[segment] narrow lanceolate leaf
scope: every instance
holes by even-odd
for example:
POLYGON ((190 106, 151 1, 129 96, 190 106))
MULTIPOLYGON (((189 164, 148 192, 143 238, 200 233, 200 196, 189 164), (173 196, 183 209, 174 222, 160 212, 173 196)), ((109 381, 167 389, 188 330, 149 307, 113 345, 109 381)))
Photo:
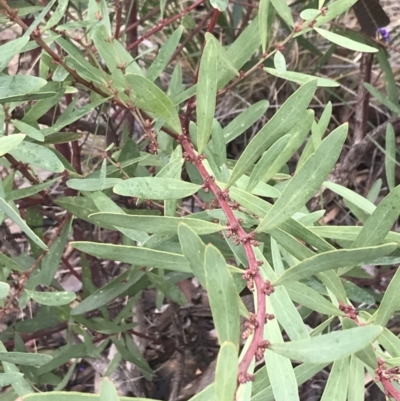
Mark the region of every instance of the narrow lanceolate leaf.
POLYGON ((319 28, 314 28, 318 33, 326 39, 333 43, 351 50, 368 53, 374 53, 378 51, 378 49, 358 42, 341 35, 336 34, 336 33, 319 28))
POLYGON ((190 266, 194 275, 202 286, 205 288, 207 288, 204 263, 205 259, 205 245, 203 242, 193 229, 191 228, 183 221, 179 224, 178 231, 179 241, 181 245, 182 252, 190 266))
POLYGON ((22 134, 12 134, 14 135, 0 137, 0 156, 2 156, 18 146, 24 139, 26 135, 22 134))
POLYGON ((19 161, 41 168, 48 171, 55 172, 59 173, 64 171, 65 169, 63 164, 56 155, 56 154, 46 147, 41 145, 24 141, 15 148, 9 152, 13 157, 19 161))
POLYGON ((341 152, 343 144, 346 138, 348 129, 348 124, 344 124, 335 130, 323 141, 314 154, 309 157, 303 166, 290 181, 274 205, 266 216, 261 222, 256 231, 268 231, 278 226, 284 222, 300 209, 312 196, 322 184, 334 166, 341 152))
POLYGON ((267 45, 268 33, 269 28, 268 23, 269 19, 268 18, 270 3, 271 0, 260 0, 259 9, 259 31, 262 47, 263 52, 266 52, 267 45))
POLYGON ((23 48, 29 41, 29 36, 24 36, 7 42, 0 47, 1 60, 0 61, 0 72, 2 72, 8 65, 11 60, 16 54, 20 53, 23 48))
POLYGON ((285 271, 273 284, 277 286, 289 281, 299 281, 303 279, 322 272, 325 271, 358 264, 367 264, 378 258, 385 256, 393 252, 397 247, 397 243, 367 248, 347 249, 336 250, 318 254, 301 262, 285 271))
POLYGON ((179 117, 176 109, 174 105, 167 95, 152 82, 148 79, 138 74, 127 74, 126 78, 128 82, 132 87, 137 97, 135 100, 139 108, 154 114, 155 116, 164 120, 167 125, 177 133, 181 133, 181 126, 179 117))
POLYGON ((294 22, 292 14, 287 2, 284 0, 270 0, 278 14, 288 25, 292 27, 294 24, 294 22))
POLYGON ((198 152, 202 153, 210 137, 211 133, 215 110, 216 95, 217 87, 217 49, 213 40, 209 40, 205 46, 201 60, 199 72, 199 77, 197 87, 197 107, 196 111, 197 117, 197 144, 198 152))
POLYGON ((221 231, 225 228, 221 225, 198 219, 157 216, 151 216, 129 215, 119 213, 97 213, 89 216, 95 223, 97 222, 109 224, 114 224, 115 226, 127 228, 132 228, 154 234, 177 233, 179 224, 184 223, 187 225, 199 235, 204 235, 216 232, 221 231))
POLYGON ((172 199, 179 199, 195 194, 202 186, 180 180, 171 178, 151 177, 138 177, 136 178, 132 178, 119 183, 113 188, 114 192, 120 195, 134 197, 138 197, 146 199, 157 199, 161 200, 172 199))
POLYGON ((4 387, 12 384, 22 378, 23 378, 23 374, 18 372, 11 372, 9 373, 0 373, 0 387, 4 387))
POLYGON ((364 366, 361 360, 357 356, 353 354, 350 361, 349 376, 348 399, 348 401, 365 401, 365 384, 364 366))
POLYGON ((238 366, 238 356, 237 354, 238 350, 236 345, 231 342, 224 342, 221 347, 218 356, 216 368, 214 389, 215 393, 215 399, 221 401, 230 401, 234 399, 236 387, 238 366))
POLYGON ((76 294, 74 292, 70 291, 43 292, 25 290, 32 299, 38 303, 43 305, 52 306, 57 306, 66 305, 72 302, 76 298, 76 294))
MULTIPOLYGON (((311 128, 313 122, 314 114, 312 110, 307 110, 304 116, 300 119, 299 123, 294 126, 289 133, 290 137, 285 146, 274 159, 267 167, 262 174, 259 180, 263 182, 268 182, 275 174, 279 172, 282 167, 293 155, 300 147, 303 143, 305 139, 311 128)), ((261 167, 257 170, 260 171, 261 167)), ((255 169, 259 166, 257 165, 255 169)), ((269 150, 273 148, 271 147, 269 150)))
POLYGON ((2 198, 0 198, 0 210, 4 211, 7 216, 17 224, 34 243, 44 250, 48 250, 47 246, 43 242, 31 229, 14 209, 2 198))
POLYGON ((279 50, 275 53, 274 58, 274 64, 276 71, 280 72, 278 73, 283 73, 287 71, 286 61, 282 53, 279 50))
POLYGON ((71 242, 70 245, 81 251, 100 258, 119 261, 132 264, 144 266, 153 267, 169 270, 173 270, 187 272, 191 272, 189 265, 184 256, 175 253, 160 251, 141 247, 117 245, 89 242, 71 242))
POLYGON ((399 216, 400 210, 400 185, 392 190, 379 204, 373 213, 366 222, 362 228, 359 234, 353 243, 351 248, 356 248, 360 247, 380 244, 384 239, 399 216))
POLYGON ((13 101, 22 100, 26 97, 27 101, 29 98, 29 94, 34 93, 40 90, 47 82, 47 81, 41 78, 32 76, 24 75, 4 75, 0 77, 0 104, 8 103, 13 101))
POLYGON ((11 120, 14 126, 18 128, 21 132, 21 133, 25 134, 35 140, 42 142, 45 140, 44 136, 41 131, 30 125, 25 123, 25 122, 17 120, 11 120))
POLYGON ((335 361, 332 367, 324 392, 322 396, 321 401, 347 401, 347 392, 349 383, 350 365, 350 358, 346 357, 335 361))
POLYGON ((354 328, 347 330, 333 332, 308 339, 283 343, 271 344, 269 348, 273 351, 289 358, 293 360, 311 363, 316 363, 331 362, 348 356, 362 349, 373 342, 381 333, 383 329, 381 326, 371 325, 354 328))
POLYGON ((317 86, 322 87, 338 87, 339 83, 331 79, 318 77, 301 73, 292 71, 279 71, 278 69, 268 68, 264 68, 265 71, 270 74, 279 78, 298 83, 299 84, 303 84, 310 81, 317 79, 317 86))
POLYGON ((205 272, 207 287, 211 309, 220 344, 226 341, 233 343, 237 348, 239 345, 239 311, 237 298, 237 294, 233 279, 227 268, 225 260, 223 256, 215 246, 211 245, 207 245, 205 252, 205 272))
POLYGON ((49 362, 53 359, 50 355, 33 353, 19 352, 0 352, 0 362, 4 362, 28 366, 40 366, 45 364, 49 362))
POLYGON ((399 295, 400 281, 400 269, 398 268, 389 285, 387 289, 384 294, 383 298, 378 309, 375 314, 375 324, 385 326, 388 322, 394 312, 400 309, 400 299, 399 295))
POLYGON ((158 52, 157 56, 153 62, 148 69, 146 74, 146 78, 153 82, 157 78, 158 78, 168 64, 178 45, 183 31, 183 27, 179 26, 169 37, 168 39, 158 52))
POLYGON ((316 291, 309 287, 299 282, 293 282, 287 282, 284 286, 290 297, 293 301, 298 303, 308 308, 317 312, 322 313, 329 316, 331 315, 336 316, 344 316, 345 314, 339 308, 335 306, 324 297, 316 291))
POLYGON ((314 94, 316 87, 316 81, 311 81, 300 87, 294 94, 289 97, 279 110, 257 134, 245 149, 235 166, 228 182, 229 187, 261 156, 263 152, 281 137, 286 134, 305 112, 314 94))
POLYGON ((56 9, 53 13, 43 29, 43 30, 47 30, 53 27, 58 24, 59 21, 64 17, 65 13, 66 10, 68 6, 69 0, 58 0, 58 4, 56 9))
POLYGON ((386 131, 386 140, 385 169, 386 177, 388 185, 390 190, 393 190, 395 186, 395 175, 396 153, 396 142, 394 130, 392 125, 388 124, 386 131))
POLYGON ((210 2, 213 8, 217 9, 221 12, 224 12, 226 9, 228 5, 229 1, 227 0, 210 0, 210 2))

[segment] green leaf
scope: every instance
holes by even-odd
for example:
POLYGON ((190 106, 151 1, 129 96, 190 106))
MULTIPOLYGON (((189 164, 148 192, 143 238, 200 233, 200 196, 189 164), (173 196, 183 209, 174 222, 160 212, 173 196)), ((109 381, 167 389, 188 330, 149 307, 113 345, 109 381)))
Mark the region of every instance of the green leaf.
POLYGON ((395 175, 396 153, 396 140, 394 130, 392 125, 388 123, 386 130, 386 138, 385 169, 386 177, 389 189, 393 190, 395 186, 395 175))
POLYGON ((320 34, 323 37, 333 43, 351 50, 368 53, 374 53, 378 51, 378 49, 358 42, 341 35, 328 31, 324 29, 314 27, 314 30, 320 34))
POLYGON ((386 326, 392 315, 396 311, 400 309, 399 289, 400 287, 400 269, 397 269, 395 274, 392 279, 384 294, 383 298, 378 309, 374 315, 375 318, 374 323, 378 325, 386 326))
POLYGON ((400 212, 400 186, 397 186, 381 201, 373 213, 366 222, 352 245, 352 248, 356 248, 366 246, 380 244, 385 238, 398 217, 400 212))
MULTIPOLYGON (((267 48, 268 32, 270 27, 268 26, 269 18, 268 20, 269 13, 269 9, 271 0, 260 0, 259 7, 259 33, 261 41, 263 54, 264 53, 265 53, 267 48)), ((281 55, 283 58, 282 54, 281 55)), ((286 63, 285 66, 286 68, 286 63)))
POLYGON ((249 191, 253 189, 262 178, 268 170, 269 168, 279 156, 285 148, 290 138, 290 134, 287 134, 278 139, 262 156, 252 171, 250 176, 246 190, 249 191))
POLYGON ((348 396, 348 401, 365 401, 365 379, 364 368, 363 364, 360 359, 358 359, 354 353, 351 357, 349 369, 349 379, 348 393, 347 398, 348 396))
POLYGON ((45 364, 49 362, 53 359, 50 355, 44 354, 33 353, 21 352, 6 352, 0 351, 0 361, 10 363, 21 365, 30 366, 40 366, 45 364))
POLYGON ((303 166, 290 181, 274 205, 266 216, 261 222, 256 231, 261 231, 270 230, 278 226, 284 222, 302 207, 306 203, 322 184, 334 166, 341 152, 343 144, 347 136, 348 124, 344 124, 332 132, 320 145, 314 154, 309 157, 303 166))
POLYGON ((219 340, 221 344, 226 341, 231 342, 237 347, 239 346, 239 312, 236 289, 231 275, 227 268, 226 263, 224 258, 217 248, 212 245, 207 245, 205 252, 205 272, 207 287, 211 309, 215 326, 217 331, 219 340))
POLYGON ((177 234, 178 229, 178 225, 183 222, 199 235, 210 234, 216 232, 221 231, 225 228, 221 225, 198 219, 160 216, 147 216, 131 215, 112 213, 97 213, 89 216, 95 223, 99 222, 109 224, 113 224, 119 227, 133 228, 150 233, 164 234, 169 233, 177 234))
POLYGON ((28 124, 27 124, 22 121, 16 120, 11 120, 11 121, 17 129, 21 131, 21 133, 25 134, 35 140, 42 142, 44 141, 44 136, 41 132, 41 131, 28 124))
MULTIPOLYGON (((63 392, 57 392, 53 391, 55 392, 39 393, 27 395, 22 398, 22 401, 102 401, 99 395, 87 393, 75 392, 71 391, 63 392)), ((155 399, 136 397, 134 398, 130 397, 119 397, 119 401, 160 401, 155 399)))
POLYGON ((0 198, 0 210, 3 210, 7 216, 17 224, 34 243, 47 252, 48 250, 47 246, 43 242, 30 228, 22 219, 18 213, 2 198, 0 198))
POLYGON ((0 72, 7 68, 10 62, 15 55, 20 53, 24 47, 29 41, 29 36, 22 36, 22 37, 9 41, 4 44, 0 46, 0 52, 1 56, 0 65, 0 72))
POLYGON ((210 0, 210 5, 211 3, 212 7, 220 11, 220 12, 224 12, 226 9, 229 3, 229 1, 227 0, 210 0))
POLYGON ((36 92, 41 88, 48 83, 44 79, 32 76, 24 75, 4 75, 0 77, 0 104, 8 103, 14 101, 21 100, 26 97, 28 99, 30 94, 36 92))
POLYGON ((346 357, 335 361, 333 364, 327 383, 322 396, 321 401, 347 401, 347 392, 349 383, 350 367, 350 358, 346 357))
POLYGON ((37 144, 24 141, 15 148, 9 152, 14 158, 18 160, 40 168, 47 171, 62 173, 65 169, 64 166, 55 154, 49 149, 44 146, 37 144))
POLYGON ((56 9, 52 14, 50 18, 47 22, 43 29, 43 31, 48 30, 53 27, 56 26, 65 15, 69 2, 69 0, 58 0, 57 8, 56 9))
POLYGON ((285 58, 282 53, 279 50, 275 53, 274 58, 274 62, 275 70, 279 73, 284 73, 288 70, 287 69, 285 58))
POLYGON ((221 346, 218 355, 215 374, 214 395, 214 399, 221 401, 232 401, 235 397, 236 385, 237 381, 238 363, 238 354, 237 356, 238 348, 234 343, 225 341, 221 346))
POLYGON ((312 20, 319 16, 321 13, 321 11, 317 9, 305 9, 300 13, 300 17, 304 20, 312 20))
POLYGON ((0 156, 2 156, 7 153, 14 149, 23 141, 26 136, 27 135, 21 134, 12 134, 14 135, 0 137, 0 156))
POLYGON ((355 328, 347 330, 333 332, 308 339, 283 343, 271 344, 269 348, 273 351, 285 356, 293 360, 311 363, 318 363, 331 362, 348 356, 362 349, 373 341, 382 333, 383 327, 370 325, 355 328))
POLYGON ((197 106, 196 110, 197 122, 197 144, 198 152, 202 153, 209 139, 211 134, 215 110, 217 85, 217 49, 213 40, 209 40, 206 44, 203 53, 200 64, 197 88, 197 106))
POLYGON ((155 59, 148 69, 146 73, 146 78, 152 82, 156 80, 164 70, 168 64, 176 49, 179 43, 183 31, 183 27, 179 26, 168 38, 167 40, 160 49, 155 59))
MULTIPOLYGON (((312 110, 307 110, 302 118, 300 119, 299 123, 294 126, 289 133, 289 138, 282 150, 271 160, 271 157, 263 157, 254 169, 251 175, 251 179, 258 181, 268 182, 275 174, 279 172, 284 165, 302 145, 311 128, 313 122, 314 114, 312 110)), ((249 190, 249 185, 246 189, 249 190)), ((273 147, 271 145, 270 151, 273 147)), ((275 144, 279 142, 278 140, 275 144)), ((267 150, 266 154, 268 154, 267 150)))
POLYGON ((294 301, 310 309, 323 314, 330 316, 345 316, 344 312, 343 312, 316 291, 309 287, 299 282, 286 282, 284 286, 290 297, 294 301))
POLYGON ((174 302, 178 304, 183 306, 187 304, 187 301, 185 296, 179 288, 174 284, 158 275, 154 274, 150 272, 145 272, 150 281, 156 288, 162 292, 174 302))
POLYGON ((278 14, 288 25, 292 27, 294 26, 294 22, 293 17, 291 13, 291 11, 286 1, 287 0, 270 0, 278 14))
POLYGON ((118 395, 117 391, 113 383, 108 377, 104 377, 101 381, 100 388, 100 401, 119 401, 120 399, 118 395))
POLYGON ((103 287, 95 291, 81 302, 75 308, 71 310, 71 316, 79 315, 99 308, 105 305, 125 292, 135 284, 143 277, 144 273, 135 271, 134 269, 130 268, 112 280, 103 287))
POLYGON ((387 52, 384 48, 380 47, 378 52, 376 56, 378 61, 380 65, 381 71, 383 72, 383 76, 388 97, 388 100, 395 105, 399 107, 399 99, 396 81, 393 71, 394 65, 392 69, 390 60, 387 56, 387 52))
POLYGON ((397 244, 394 243, 380 246, 365 248, 336 250, 318 254, 297 264, 284 272, 272 285, 280 285, 288 281, 298 281, 324 271, 352 265, 363 264, 367 264, 378 258, 389 254, 397 248, 397 244))
POLYGON ((182 252, 190 266, 193 273, 201 285, 205 288, 207 288, 205 273, 204 261, 205 255, 205 245, 203 242, 193 229, 186 225, 184 221, 182 220, 178 227, 178 231, 179 241, 181 245, 182 252))
POLYGON ((80 191, 101 191, 105 189, 112 188, 120 182, 122 182, 122 178, 105 178, 103 181, 99 178, 85 178, 83 179, 71 179, 66 182, 66 185, 70 188, 80 191))
MULTIPOLYGON (((277 401, 298 401, 299 399, 297 385, 293 367, 291 361, 287 358, 274 352, 267 348, 264 354, 268 375, 273 391, 274 399, 277 401)), ((267 323, 264 329, 264 335, 271 343, 283 343, 283 339, 279 323, 277 319, 273 319, 267 323)), ((272 298, 266 297, 266 310, 270 313, 274 314, 278 311, 272 304, 272 298)))
POLYGON ((136 178, 131 178, 117 184, 114 188, 114 193, 125 196, 136 197, 147 199, 159 199, 163 200, 170 199, 179 199, 195 194, 202 186, 180 180, 171 178, 149 177, 138 177, 136 178))
MULTIPOLYGON (((21 373, 15 372, 11 372, 9 373, 0 373, 0 387, 3 387, 8 386, 12 384, 22 378, 23 378, 23 374, 21 373)), ((0 49, 1 51, 1 47, 0 49)))
POLYGON ((385 106, 391 111, 396 114, 400 114, 400 107, 398 104, 394 103, 385 96, 378 90, 375 88, 370 84, 366 82, 365 81, 364 86, 372 96, 373 96, 381 103, 385 106))
POLYGON ((77 298, 75 292, 69 291, 43 292, 32 291, 25 289, 27 293, 33 300, 42 305, 53 306, 57 306, 66 305, 70 303, 77 298))
POLYGON ((71 242, 70 245, 75 248, 81 251, 100 258, 119 261, 127 263, 134 263, 135 265, 153 267, 184 272, 191 272, 189 265, 183 255, 151 249, 133 246, 115 245, 102 243, 86 242, 71 242))
POLYGON ((0 300, 3 299, 4 299, 8 296, 10 288, 9 284, 4 282, 0 282, 0 300))
POLYGON ((172 102, 164 92, 148 79, 138 74, 127 74, 126 79, 134 90, 137 96, 135 100, 139 108, 151 113, 153 113, 158 117, 163 119, 170 127, 172 129, 179 134, 181 133, 181 123, 176 108, 172 102))
POLYGON ((327 181, 323 183, 324 186, 337 194, 341 196, 346 200, 350 202, 358 207, 368 214, 372 214, 376 208, 374 204, 367 199, 353 191, 347 188, 335 183, 327 181))
POLYGON ((223 128, 223 133, 225 140, 226 144, 230 142, 246 131, 250 127, 258 120, 262 117, 268 108, 269 104, 267 100, 262 100, 254 104, 249 107, 232 120, 227 126, 223 128))
POLYGON ((272 75, 285 80, 295 82, 299 84, 303 84, 311 81, 317 79, 317 87, 337 87, 341 85, 337 82, 327 78, 323 78, 292 71, 279 71, 278 69, 268 68, 263 68, 266 72, 272 75))
POLYGON ((289 97, 279 110, 258 133, 246 147, 244 151, 235 166, 230 177, 227 185, 230 186, 261 156, 263 152, 288 131, 305 112, 314 94, 316 87, 316 81, 311 81, 300 87, 294 94, 289 97))

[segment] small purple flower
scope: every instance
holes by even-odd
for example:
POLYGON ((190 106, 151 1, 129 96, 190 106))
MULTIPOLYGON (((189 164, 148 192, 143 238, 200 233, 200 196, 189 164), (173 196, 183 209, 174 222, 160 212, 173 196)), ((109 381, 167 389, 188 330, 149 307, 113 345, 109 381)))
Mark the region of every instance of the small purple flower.
POLYGON ((382 39, 386 42, 390 42, 390 35, 388 30, 384 28, 378 28, 378 32, 382 37, 382 39))

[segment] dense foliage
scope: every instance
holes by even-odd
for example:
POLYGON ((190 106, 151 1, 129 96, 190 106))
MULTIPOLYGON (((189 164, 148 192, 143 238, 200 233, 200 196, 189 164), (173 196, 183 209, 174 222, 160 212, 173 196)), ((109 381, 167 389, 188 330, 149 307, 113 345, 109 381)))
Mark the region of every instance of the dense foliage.
MULTIPOLYGON (((198 1, 188 3, 92 0, 0 1, 1 16, 0 77, 0 217, 4 231, 0 261, 0 384, 4 401, 89 400, 189 399, 193 401, 308 400, 304 387, 324 371, 326 384, 318 397, 324 401, 364 400, 367 385, 373 382, 391 399, 399 400, 400 341, 391 323, 400 307, 399 235, 395 226, 400 213, 400 186, 396 186, 396 131, 400 130, 398 89, 390 60, 389 36, 378 21, 388 22, 380 7, 369 23, 359 20, 364 31, 345 29, 341 23, 357 0, 309 1, 262 0, 248 3, 224 0, 198 1), (193 287, 206 294, 219 344, 214 378, 188 396, 181 392, 194 377, 185 355, 190 338, 180 313, 194 303, 193 287), (367 182, 363 197, 352 180, 373 150, 381 152, 381 171, 367 182), (333 57, 354 58, 359 81, 323 68, 333 57), (106 361, 95 373, 103 381, 94 388, 70 388, 87 364, 94 365, 106 361), (168 353, 176 358, 178 368, 170 368, 169 386, 161 392, 154 388, 168 353), (169 338, 156 330, 155 315, 167 309, 173 314, 169 338), (143 312, 143 294, 152 294, 150 313, 143 312), (339 99, 347 108, 347 118, 343 118, 333 103, 339 99), (370 97, 380 114, 374 119, 368 114, 370 97), (377 65, 383 74, 378 85, 370 77, 377 65), (253 295, 253 309, 243 302, 246 292, 253 295)), ((199 333, 192 333, 193 343, 200 347, 199 333)), ((358 1, 356 10, 367 6, 364 0, 358 1)))

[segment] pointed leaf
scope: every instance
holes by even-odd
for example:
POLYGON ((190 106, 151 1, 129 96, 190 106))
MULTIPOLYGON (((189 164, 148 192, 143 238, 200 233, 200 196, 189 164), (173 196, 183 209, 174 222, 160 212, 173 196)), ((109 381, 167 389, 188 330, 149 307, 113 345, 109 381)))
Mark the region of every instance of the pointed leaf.
POLYGON ((127 74, 126 78, 128 82, 134 90, 137 96, 135 100, 139 108, 154 114, 159 118, 163 119, 170 127, 172 129, 179 134, 181 133, 181 123, 176 109, 174 105, 167 95, 153 83, 143 76, 136 74, 127 74))
POLYGON ((29 41, 29 36, 22 36, 22 37, 9 41, 4 44, 0 46, 0 52, 1 56, 0 65, 0 72, 2 72, 9 64, 12 59, 15 55, 20 53, 24 47, 29 41))
POLYGON ((257 134, 245 149, 235 166, 233 170, 227 185, 231 185, 261 156, 263 152, 288 131, 304 113, 308 106, 314 94, 316 87, 316 81, 312 81, 301 86, 293 95, 292 94, 279 110, 257 134))
POLYGON ((146 199, 159 199, 163 200, 170 199, 180 199, 191 195, 197 192, 201 187, 200 185, 196 185, 191 183, 176 179, 155 177, 138 177, 136 178, 132 178, 119 183, 114 188, 114 193, 121 195, 133 197, 138 197, 146 199))
POLYGON ((262 46, 262 50, 264 54, 265 53, 267 48, 268 32, 270 28, 268 25, 269 20, 268 15, 269 17, 269 9, 271 0, 260 0, 259 7, 259 32, 262 46))
POLYGON ((314 30, 326 39, 333 43, 351 50, 368 53, 374 53, 378 51, 378 49, 358 42, 341 35, 332 32, 327 30, 315 27, 314 30))
POLYGON ((217 85, 217 49, 214 41, 210 40, 206 43, 200 63, 199 75, 197 87, 197 106, 196 110, 197 120, 197 144, 198 152, 202 153, 210 137, 211 133, 215 110, 217 85))
POLYGON ((75 248, 81 251, 100 258, 119 261, 127 263, 134 263, 135 265, 153 267, 169 270, 173 270, 185 272, 191 272, 189 265, 184 256, 174 253, 133 246, 115 245, 102 243, 86 242, 71 242, 70 245, 75 248))
POLYGON ((100 388, 100 401, 120 401, 117 391, 113 383, 108 377, 104 377, 101 381, 100 388))
POLYGON ((22 219, 18 213, 7 203, 4 199, 0 198, 0 210, 3 210, 7 216, 17 224, 34 243, 47 252, 48 248, 43 242, 31 229, 22 219))
POLYGON ((91 220, 108 224, 113 224, 118 227, 133 228, 150 233, 177 233, 178 225, 183 222, 199 235, 205 235, 220 231, 226 228, 221 225, 198 219, 160 216, 147 216, 131 215, 112 213, 97 213, 89 216, 91 220))
POLYGON ((0 104, 2 104, 14 101, 21 100, 26 97, 27 101, 29 98, 29 94, 39 91, 47 82, 44 79, 37 77, 25 75, 4 75, 0 77, 0 104))
POLYGON ((23 141, 26 136, 27 135, 21 134, 12 134, 14 135, 4 136, 0 137, 0 156, 2 156, 7 153, 14 149, 23 141))
POLYGON ((347 392, 349 383, 350 365, 350 358, 346 357, 335 361, 333 364, 327 383, 322 396, 321 401, 347 401, 347 392))
POLYGON ((215 326, 217 331, 220 343, 227 341, 232 342, 237 348, 239 345, 239 312, 236 289, 231 275, 227 268, 226 263, 224 258, 217 248, 211 245, 207 245, 205 252, 205 272, 207 287, 211 309, 215 326))
POLYGON ((348 356, 362 349, 367 345, 372 343, 381 333, 383 329, 381 326, 377 326, 369 325, 346 330, 333 332, 308 339, 283 343, 271 344, 269 348, 273 351, 285 356, 293 360, 311 363, 316 363, 331 362, 348 356))
POLYGON ((396 140, 394 130, 392 125, 388 123, 386 130, 386 138, 385 169, 386 177, 388 185, 390 190, 393 190, 395 186, 395 175, 396 153, 396 140))
POLYGON ((11 121, 16 128, 21 131, 21 133, 25 134, 33 139, 38 141, 43 142, 45 138, 41 131, 30 125, 25 123, 25 122, 17 120, 11 120, 11 121))
POLYGON ((362 264, 367 264, 378 258, 389 254, 397 248, 397 244, 394 243, 375 247, 351 249, 352 250, 344 249, 322 253, 305 260, 285 271, 273 284, 276 285, 280 285, 288 281, 298 281, 324 271, 352 265, 362 264))
POLYGON ((290 181, 276 202, 267 215, 261 222, 256 231, 270 230, 278 226, 284 222, 302 207, 303 207, 324 181, 334 166, 341 152, 343 144, 346 138, 349 125, 345 124, 335 130, 323 141, 314 154, 309 157, 303 166, 290 181))
POLYGON ((317 87, 337 87, 341 85, 333 80, 327 78, 323 78, 293 71, 288 71, 286 70, 282 72, 276 69, 270 68, 264 68, 265 71, 272 75, 285 80, 295 82, 299 84, 303 84, 311 81, 317 79, 317 87))

